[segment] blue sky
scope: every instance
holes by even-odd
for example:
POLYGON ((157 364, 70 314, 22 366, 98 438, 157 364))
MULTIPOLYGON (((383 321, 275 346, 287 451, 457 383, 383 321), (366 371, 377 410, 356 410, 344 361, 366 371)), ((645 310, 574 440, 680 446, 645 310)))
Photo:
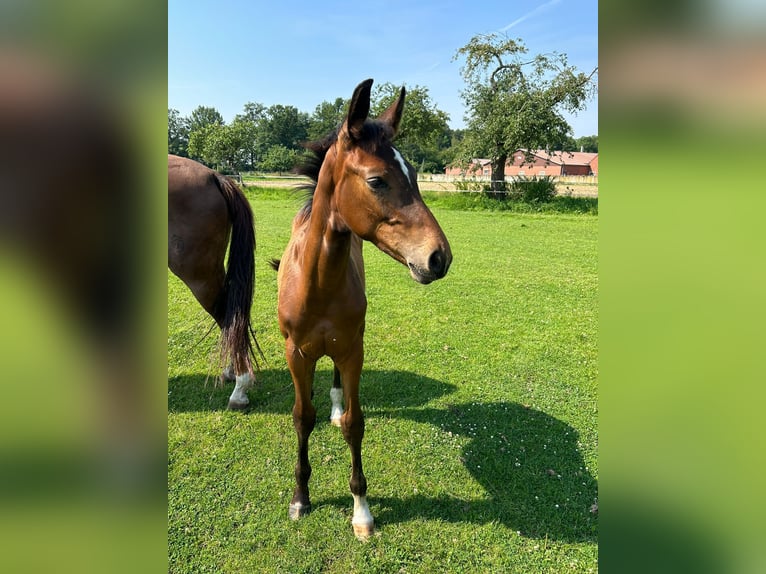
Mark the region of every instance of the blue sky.
MULTIPOLYGON (((168 106, 188 115, 199 105, 214 106, 228 123, 249 102, 291 105, 310 114, 320 102, 349 97, 359 81, 372 77, 376 82, 425 86, 437 107, 449 114, 451 128, 464 128, 464 107, 459 95, 465 85, 460 74, 460 61, 451 61, 456 51, 478 33, 502 32, 513 38, 521 38, 531 54, 555 51, 567 54, 570 63, 589 73, 597 64, 597 0, 421 0, 311 0, 250 0, 168 0, 168 106)), ((576 137, 598 133, 597 98, 592 99, 585 110, 567 118, 576 137)))

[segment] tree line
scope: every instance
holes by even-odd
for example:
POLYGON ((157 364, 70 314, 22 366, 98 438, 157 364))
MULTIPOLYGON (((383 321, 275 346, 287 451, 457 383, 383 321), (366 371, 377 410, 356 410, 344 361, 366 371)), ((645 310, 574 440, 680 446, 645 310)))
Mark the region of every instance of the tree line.
MULTIPOLYGON (((571 128, 561 114, 564 110, 574 112, 581 110, 595 91, 595 70, 587 75, 568 65, 564 54, 545 54, 525 59, 526 49, 520 39, 513 40, 498 34, 478 35, 455 53, 454 60, 464 60, 461 72, 467 87, 461 94, 467 108, 466 129, 454 130, 448 126, 449 115, 434 104, 425 86, 407 86, 406 112, 403 117, 396 143, 397 148, 421 173, 441 173, 448 164, 468 165, 472 158, 482 157, 492 159, 493 180, 498 180, 498 190, 503 187, 501 167, 516 149, 542 149, 572 151, 598 151, 597 135, 573 138, 571 128)), ((288 105, 266 105, 249 101, 228 125, 215 107, 199 106, 188 116, 182 116, 177 109, 168 108, 168 152, 195 159, 222 172, 258 171, 265 172, 285 172, 291 169, 303 151, 302 142, 322 139, 339 126, 346 114, 349 100, 339 97, 332 101, 322 101, 310 114, 288 105)), ((390 105, 398 94, 400 86, 385 82, 375 87, 372 95, 371 116, 375 117, 390 105)))

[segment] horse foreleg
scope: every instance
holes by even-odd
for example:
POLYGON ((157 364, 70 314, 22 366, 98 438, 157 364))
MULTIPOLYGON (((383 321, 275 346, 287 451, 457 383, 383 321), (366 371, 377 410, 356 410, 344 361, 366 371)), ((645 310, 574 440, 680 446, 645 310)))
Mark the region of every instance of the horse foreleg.
POLYGON ((361 453, 361 446, 364 434, 364 418, 359 402, 359 384, 363 360, 363 351, 360 339, 358 351, 348 360, 340 365, 340 372, 343 383, 343 391, 346 408, 340 420, 343 435, 350 448, 352 467, 349 485, 354 501, 354 509, 352 524, 355 536, 361 540, 366 540, 374 531, 374 520, 370 512, 366 498, 367 488, 367 482, 363 472, 361 453))
POLYGON ((341 425, 341 417, 343 413, 343 391, 341 385, 340 373, 336 365, 334 368, 333 384, 330 391, 331 407, 330 421, 332 425, 340 427, 341 425))
POLYGON ((309 437, 315 425, 316 419, 316 411, 311 401, 312 386, 315 364, 304 357, 297 348, 290 349, 288 344, 287 361, 293 380, 295 392, 295 404, 293 410, 293 419, 298 441, 298 455, 295 470, 296 485, 293 497, 289 506, 289 517, 294 520, 309 513, 311 508, 308 483, 311 475, 311 467, 308 456, 308 447, 309 437))

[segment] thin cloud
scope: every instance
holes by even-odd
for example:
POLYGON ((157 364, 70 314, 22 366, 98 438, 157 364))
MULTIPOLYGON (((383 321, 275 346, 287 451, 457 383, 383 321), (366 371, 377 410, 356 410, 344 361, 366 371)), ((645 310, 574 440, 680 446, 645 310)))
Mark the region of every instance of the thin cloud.
POLYGON ((512 22, 499 30, 502 32, 504 32, 508 30, 522 22, 538 14, 559 3, 562 0, 551 0, 543 4, 512 22))

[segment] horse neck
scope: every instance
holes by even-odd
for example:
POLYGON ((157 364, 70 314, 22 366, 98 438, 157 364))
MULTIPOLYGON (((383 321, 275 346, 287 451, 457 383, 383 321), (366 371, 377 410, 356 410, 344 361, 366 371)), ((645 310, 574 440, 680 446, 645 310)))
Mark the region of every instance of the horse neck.
POLYGON ((307 227, 303 258, 303 266, 308 288, 323 292, 336 292, 340 284, 346 281, 352 244, 352 233, 340 224, 341 218, 334 201, 334 183, 331 166, 323 166, 319 176, 312 203, 312 208, 307 227))

